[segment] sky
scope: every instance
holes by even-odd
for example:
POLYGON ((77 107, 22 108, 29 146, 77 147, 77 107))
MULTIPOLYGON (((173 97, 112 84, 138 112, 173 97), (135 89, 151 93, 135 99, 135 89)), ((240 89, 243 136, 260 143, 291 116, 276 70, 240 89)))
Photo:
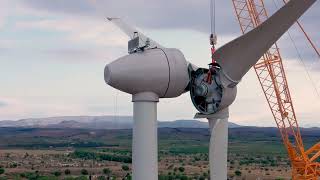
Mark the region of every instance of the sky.
MULTIPOLYGON (((128 37, 112 24, 106 21, 106 17, 120 17, 129 24, 131 24, 163 46, 181 49, 187 60, 200 67, 206 67, 210 59, 210 52, 208 38, 210 29, 209 8, 209 0, 157 0, 120 0, 22 0, 18 1, 0 0, 0 120, 16 120, 24 118, 32 118, 58 116, 103 115, 132 115, 132 108, 131 95, 120 92, 105 84, 103 77, 104 66, 119 57, 127 54, 127 43, 128 37)), ((293 26, 290 31, 302 58, 301 62, 288 35, 284 35, 278 43, 282 54, 292 96, 299 123, 303 126, 320 126, 320 98, 315 89, 320 90, 320 60, 311 48, 297 27, 293 26), (305 70, 309 72, 311 80, 305 70)), ((251 70, 243 79, 239 86, 237 99, 230 109, 230 121, 244 125, 267 126, 276 126, 260 86, 255 73, 251 70)), ((241 35, 239 26, 235 16, 231 0, 216 0, 216 27, 219 46, 241 35)), ((196 111, 192 104, 188 92, 177 98, 171 99, 161 99, 158 105, 158 120, 192 119, 196 111)), ((320 3, 316 2, 313 6, 300 20, 318 48, 320 46, 320 35, 319 31, 320 23, 320 3)), ((266 6, 270 14, 283 5, 281 0, 266 1, 266 6)))

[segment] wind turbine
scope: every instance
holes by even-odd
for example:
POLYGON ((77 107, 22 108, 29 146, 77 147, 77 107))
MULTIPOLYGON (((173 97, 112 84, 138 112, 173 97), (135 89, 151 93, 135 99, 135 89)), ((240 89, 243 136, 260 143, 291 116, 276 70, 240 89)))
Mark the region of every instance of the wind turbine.
POLYGON ((129 54, 114 61, 106 66, 104 75, 106 83, 115 88, 132 95, 133 106, 134 110, 133 115, 134 122, 133 129, 133 180, 154 180, 158 179, 157 140, 157 103, 160 98, 172 98, 177 97, 190 90, 191 101, 199 112, 195 117, 208 119, 211 132, 209 155, 210 169, 210 177, 214 180, 222 180, 227 179, 227 157, 228 135, 228 119, 229 115, 228 108, 236 98, 237 90, 237 85, 249 70, 260 58, 296 21, 316 0, 291 0, 267 20, 259 26, 246 34, 224 45, 215 52, 212 57, 218 62, 208 69, 204 68, 199 68, 188 62, 181 51, 177 49, 166 48, 144 35, 117 18, 108 18, 108 20, 114 23, 132 39, 128 43, 128 50, 129 54), (208 77, 212 80, 207 81, 208 77))

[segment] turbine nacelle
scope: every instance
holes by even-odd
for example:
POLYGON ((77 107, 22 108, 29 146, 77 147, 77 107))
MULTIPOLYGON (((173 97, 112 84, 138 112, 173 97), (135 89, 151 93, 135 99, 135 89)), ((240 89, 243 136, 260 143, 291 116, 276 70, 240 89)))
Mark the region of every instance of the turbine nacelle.
POLYGON ((163 48, 156 48, 152 49, 149 49, 124 56, 114 61, 106 66, 104 75, 106 83, 113 87, 122 91, 133 95, 145 92, 151 92, 156 94, 160 98, 171 98, 179 96, 186 91, 189 82, 187 62, 182 52, 177 49, 163 48))

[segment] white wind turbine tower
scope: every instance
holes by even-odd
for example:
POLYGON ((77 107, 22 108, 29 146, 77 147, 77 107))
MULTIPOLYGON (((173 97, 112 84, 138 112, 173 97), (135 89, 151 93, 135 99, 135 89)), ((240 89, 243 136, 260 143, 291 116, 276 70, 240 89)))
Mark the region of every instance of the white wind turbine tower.
POLYGON ((133 106, 134 110, 133 115, 134 122, 133 129, 133 180, 158 180, 157 137, 157 103, 160 98, 172 98, 177 97, 186 92, 190 91, 192 101, 198 111, 197 118, 208 118, 211 132, 209 156, 210 166, 210 177, 214 180, 223 180, 227 179, 227 157, 228 135, 228 119, 229 115, 228 108, 236 98, 236 87, 242 78, 259 59, 296 21, 316 0, 291 0, 283 7, 267 20, 259 26, 246 34, 230 42, 218 49, 213 56, 218 63, 208 69, 203 68, 199 68, 186 61, 182 52, 177 49, 165 48, 128 25, 127 25, 117 18, 108 18, 108 20, 114 23, 132 39, 128 43, 128 50, 129 54, 114 61, 105 67, 105 79, 106 83, 115 88, 132 95, 133 106), (206 81, 210 75, 210 81, 206 81))

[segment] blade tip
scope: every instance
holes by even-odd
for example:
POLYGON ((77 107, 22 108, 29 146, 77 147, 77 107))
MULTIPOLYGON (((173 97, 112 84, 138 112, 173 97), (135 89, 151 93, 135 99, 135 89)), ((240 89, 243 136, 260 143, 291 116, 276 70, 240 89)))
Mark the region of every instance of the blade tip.
POLYGON ((120 18, 112 17, 107 17, 107 20, 110 21, 117 19, 121 19, 120 18))

